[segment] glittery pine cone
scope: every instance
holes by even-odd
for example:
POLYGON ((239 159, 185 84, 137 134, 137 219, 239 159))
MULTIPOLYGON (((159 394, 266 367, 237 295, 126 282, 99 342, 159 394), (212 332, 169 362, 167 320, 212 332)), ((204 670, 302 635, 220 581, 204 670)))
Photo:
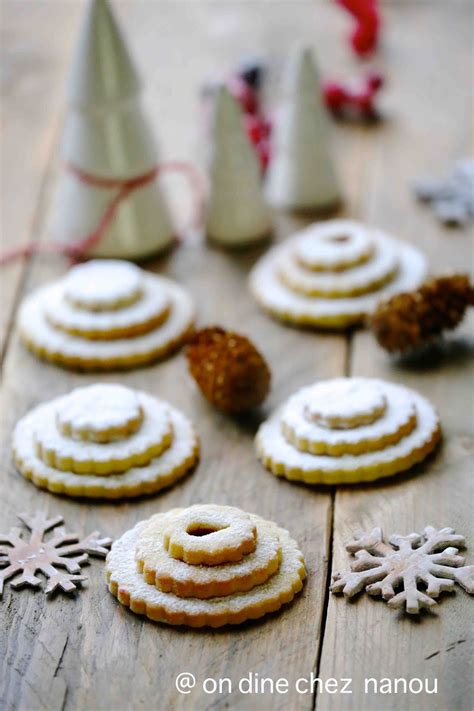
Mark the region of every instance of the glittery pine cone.
POLYGON ((218 408, 228 413, 238 413, 259 405, 263 402, 270 388, 271 373, 265 360, 249 339, 236 333, 226 331, 219 327, 208 327, 195 333, 191 339, 186 353, 190 372, 205 397, 218 408))
POLYGON ((370 319, 370 326, 379 344, 389 352, 404 352, 421 346, 440 335, 442 331, 455 328, 461 321, 468 306, 474 304, 474 288, 466 275, 453 275, 433 278, 425 282, 418 290, 398 294, 380 304, 370 319))

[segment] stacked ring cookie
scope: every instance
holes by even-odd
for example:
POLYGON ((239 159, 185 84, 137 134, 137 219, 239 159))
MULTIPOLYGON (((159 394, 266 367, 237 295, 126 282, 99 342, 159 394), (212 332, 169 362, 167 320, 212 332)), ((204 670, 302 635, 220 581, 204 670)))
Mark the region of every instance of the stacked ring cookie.
POLYGON ((110 591, 122 603, 138 614, 143 614, 153 620, 175 625, 219 627, 228 624, 239 624, 248 619, 255 619, 278 609, 284 604, 290 602, 301 589, 306 575, 303 556, 287 531, 274 523, 232 507, 212 505, 197 505, 184 509, 174 509, 166 513, 157 514, 147 521, 142 521, 116 541, 107 557, 106 573, 110 591))
POLYGON ((313 484, 325 484, 356 483, 386 477, 408 469, 425 458, 435 447, 440 437, 440 424, 434 408, 424 397, 405 387, 369 378, 339 378, 318 383, 298 391, 267 421, 261 425, 256 437, 257 453, 265 467, 276 475, 313 484))
POLYGON ((273 316, 296 325, 335 328, 342 328, 362 322, 366 315, 373 311, 379 300, 398 292, 417 288, 426 277, 426 259, 415 247, 397 241, 378 231, 349 220, 333 220, 323 223, 313 224, 266 253, 255 266, 250 276, 250 286, 258 302, 273 316))
POLYGON ((21 305, 18 320, 20 333, 27 346, 39 356, 66 366, 87 369, 107 369, 138 366, 168 354, 182 344, 192 328, 194 317, 194 311, 190 296, 177 284, 166 278, 147 273, 131 263, 118 260, 93 260, 71 269, 63 279, 35 290, 21 305))
POLYGON ((73 496, 108 498, 132 497, 153 493, 173 483, 186 474, 195 463, 198 456, 198 441, 192 425, 185 416, 167 403, 147 394, 114 384, 95 384, 72 392, 35 408, 17 423, 13 436, 13 452, 16 464, 21 473, 39 487, 57 493, 73 496))

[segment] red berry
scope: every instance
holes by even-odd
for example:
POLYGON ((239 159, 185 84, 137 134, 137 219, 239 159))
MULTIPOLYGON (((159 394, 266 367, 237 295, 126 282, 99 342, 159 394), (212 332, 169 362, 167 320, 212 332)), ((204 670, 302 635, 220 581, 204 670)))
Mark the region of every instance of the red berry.
POLYGON ((347 99, 347 93, 344 87, 340 84, 336 82, 326 82, 323 87, 323 93, 326 104, 330 110, 335 111, 340 110, 347 99))
POLYGON ((367 87, 374 92, 378 91, 383 85, 383 77, 381 73, 374 71, 370 71, 372 72, 368 72, 366 79, 367 87))
POLYGON ((354 50, 357 54, 362 55, 372 52, 376 48, 380 23, 377 5, 377 0, 337 0, 339 4, 347 10, 354 18, 356 22, 355 28, 351 36, 351 43, 354 50))
POLYGON ((375 50, 377 45, 379 26, 379 19, 377 11, 373 8, 368 7, 366 12, 358 16, 358 20, 356 28, 351 37, 351 42, 354 49, 359 55, 365 55, 375 50))
POLYGON ((373 12, 375 3, 376 0, 338 0, 338 3, 357 19, 362 18, 369 12, 373 12))
POLYGON ((239 102, 244 113, 251 114, 257 113, 258 109, 258 100, 256 92, 240 77, 232 77, 229 81, 228 86, 229 90, 234 97, 239 102))
POLYGON ((362 56, 371 52, 376 48, 376 35, 371 29, 364 26, 365 25, 360 25, 353 34, 351 38, 351 42, 354 50, 358 55, 362 56))
POLYGON ((264 131, 263 121, 255 115, 250 114, 246 114, 244 117, 244 125, 248 136, 252 143, 256 145, 261 141, 265 134, 264 131))

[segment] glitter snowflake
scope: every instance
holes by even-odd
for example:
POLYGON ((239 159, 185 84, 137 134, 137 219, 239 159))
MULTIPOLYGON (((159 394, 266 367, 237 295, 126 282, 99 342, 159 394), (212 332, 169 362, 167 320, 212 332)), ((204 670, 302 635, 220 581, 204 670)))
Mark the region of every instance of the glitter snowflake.
POLYGON ((80 574, 82 566, 88 562, 88 554, 105 557, 111 544, 111 539, 98 537, 97 531, 81 539, 75 534, 68 534, 62 526, 58 528, 63 522, 61 515, 48 519, 44 513, 39 512, 32 516, 17 514, 19 518, 31 532, 28 540, 23 538, 21 529, 13 528, 9 534, 0 534, 0 543, 5 545, 0 546, 0 585, 0 598, 2 594, 5 581, 16 576, 10 583, 15 589, 23 586, 40 587, 43 581, 35 574, 40 571, 48 580, 44 593, 50 593, 59 588, 65 592, 73 592, 86 577, 80 574), (45 534, 54 528, 54 534, 45 541, 45 534), (55 568, 65 568, 67 572, 55 568), (79 554, 74 557, 68 557, 75 554, 79 554))
POLYGON ((347 545, 346 550, 356 556, 351 566, 351 572, 334 574, 330 590, 334 593, 343 592, 346 597, 352 597, 364 589, 369 595, 380 596, 393 608, 405 607, 406 612, 410 614, 418 614, 421 608, 428 608, 436 605, 435 599, 444 591, 453 591, 456 583, 460 584, 469 594, 474 594, 474 565, 464 566, 464 558, 458 555, 458 549, 465 547, 465 540, 451 528, 436 529, 432 527, 425 527, 423 534, 414 533, 404 536, 396 534, 390 537, 389 543, 384 543, 381 528, 374 528, 370 534, 364 534, 347 545))
POLYGON ((416 181, 413 187, 416 196, 421 200, 429 203, 433 206, 438 219, 447 224, 458 225, 465 225, 474 215, 474 160, 467 158, 457 162, 448 176, 444 178, 423 178, 416 181))

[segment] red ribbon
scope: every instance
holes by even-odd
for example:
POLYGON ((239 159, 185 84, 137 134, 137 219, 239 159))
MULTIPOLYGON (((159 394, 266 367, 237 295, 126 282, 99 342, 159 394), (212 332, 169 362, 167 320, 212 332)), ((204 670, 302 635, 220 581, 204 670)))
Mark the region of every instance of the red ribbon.
POLYGON ((184 161, 170 161, 156 166, 148 172, 129 179, 108 178, 92 175, 70 163, 66 165, 66 169, 74 175, 79 181, 92 187, 104 189, 116 189, 117 193, 110 202, 95 228, 88 235, 71 245, 59 242, 29 242, 19 247, 13 248, 4 252, 0 256, 0 266, 19 258, 25 258, 39 252, 49 252, 62 254, 74 260, 84 257, 87 252, 99 243, 115 217, 119 206, 132 192, 147 185, 155 180, 159 173, 170 171, 182 172, 188 178, 194 198, 194 213, 191 226, 197 228, 202 225, 204 217, 205 194, 202 178, 192 164, 184 161))

